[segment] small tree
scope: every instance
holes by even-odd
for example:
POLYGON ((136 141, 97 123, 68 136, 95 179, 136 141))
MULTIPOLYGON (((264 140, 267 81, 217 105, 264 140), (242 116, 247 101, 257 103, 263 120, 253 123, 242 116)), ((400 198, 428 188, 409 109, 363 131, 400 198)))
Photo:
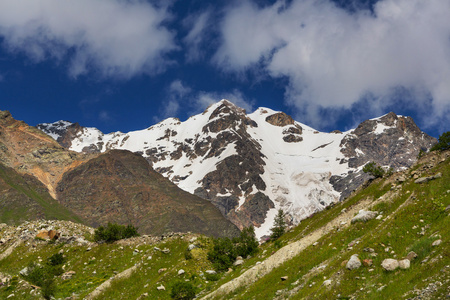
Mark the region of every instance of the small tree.
POLYGON ((239 237, 233 239, 233 241, 236 245, 236 251, 237 255, 244 257, 247 257, 248 255, 252 255, 258 251, 258 246, 259 244, 257 240, 255 235, 255 231, 253 226, 249 226, 249 227, 244 228, 241 232, 239 237))
POLYGON ((448 131, 439 136, 439 138, 438 143, 431 148, 430 151, 434 151, 438 150, 439 151, 443 151, 449 149, 450 149, 450 131, 448 131))
POLYGON ((363 172, 366 173, 367 173, 377 178, 383 177, 383 176, 385 173, 384 169, 380 166, 377 166, 375 162, 368 162, 363 168, 363 172))
POLYGON ((281 209, 279 209, 277 214, 274 220, 274 225, 271 229, 272 233, 271 235, 271 239, 275 240, 282 236, 285 232, 286 228, 286 223, 284 219, 285 215, 284 211, 281 209))

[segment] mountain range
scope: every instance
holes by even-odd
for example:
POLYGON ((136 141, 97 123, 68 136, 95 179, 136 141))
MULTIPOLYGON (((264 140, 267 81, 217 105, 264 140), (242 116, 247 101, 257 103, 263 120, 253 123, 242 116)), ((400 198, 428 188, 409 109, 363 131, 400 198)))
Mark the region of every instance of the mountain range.
MULTIPOLYGON (((95 128, 81 126, 77 123, 62 121, 40 124, 36 127, 50 136, 62 147, 75 157, 88 157, 101 155, 118 156, 110 150, 128 150, 144 158, 153 169, 187 192, 214 204, 226 218, 241 229, 250 225, 255 225, 257 237, 269 234, 277 210, 282 209, 286 214, 288 223, 294 225, 315 213, 344 199, 371 177, 361 170, 365 164, 372 161, 385 168, 391 168, 396 171, 408 168, 415 162, 420 151, 427 151, 437 140, 421 131, 410 117, 399 116, 392 112, 380 117, 365 121, 354 129, 346 131, 321 132, 294 120, 289 115, 266 108, 259 108, 250 114, 225 99, 210 106, 202 113, 194 116, 183 122, 172 117, 145 129, 126 133, 116 132, 105 134, 95 128)), ((87 198, 105 183, 100 179, 94 182, 75 182, 85 174, 107 172, 106 163, 95 162, 90 165, 84 164, 84 170, 73 170, 74 175, 63 174, 63 181, 72 179, 71 199, 67 194, 68 190, 61 181, 57 185, 58 191, 51 184, 49 190, 63 204, 68 201, 75 204, 78 214, 91 204, 93 210, 96 205, 87 198)), ((105 193, 101 197, 121 199, 122 193, 105 193)), ((132 172, 139 164, 130 167, 126 161, 123 166, 132 172)), ((96 211, 94 219, 101 220, 102 211, 96 211)), ((118 211, 115 216, 125 220, 118 211)))

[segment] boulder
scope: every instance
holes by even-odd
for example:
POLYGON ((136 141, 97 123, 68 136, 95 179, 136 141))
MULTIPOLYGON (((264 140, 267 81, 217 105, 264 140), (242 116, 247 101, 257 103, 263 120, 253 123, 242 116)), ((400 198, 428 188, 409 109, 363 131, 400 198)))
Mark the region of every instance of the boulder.
POLYGON ((182 275, 186 273, 185 272, 183 269, 181 269, 178 271, 178 275, 182 275))
POLYGON ((161 284, 161 285, 157 287, 157 290, 160 291, 165 291, 165 287, 161 284))
POLYGON ((76 273, 75 271, 69 271, 67 272, 66 272, 61 275, 61 279, 63 280, 67 280, 72 278, 76 273))
POLYGON ((410 260, 408 259, 404 259, 399 261, 398 262, 400 269, 409 269, 410 267, 410 260))
POLYGON ((406 257, 406 259, 408 259, 410 261, 415 260, 413 259, 417 258, 418 255, 413 251, 412 251, 408 253, 406 257))
POLYGON ((440 239, 436 240, 432 243, 432 245, 433 247, 438 246, 441 244, 442 240, 440 239))
POLYGON ((191 244, 188 246, 188 250, 191 251, 195 248, 197 247, 193 244, 191 244))
POLYGON ((327 281, 326 279, 323 283, 323 285, 327 287, 331 285, 332 282, 329 278, 327 281))
POLYGON ((243 264, 244 262, 244 260, 242 259, 237 259, 233 264, 234 266, 238 266, 243 264))
POLYGON ((204 272, 211 275, 217 274, 217 272, 213 270, 208 270, 204 272))
POLYGON ((395 259, 384 259, 381 265, 386 271, 393 271, 399 267, 399 262, 395 259))
POLYGON ((158 270, 158 274, 160 274, 166 271, 168 269, 166 268, 161 268, 158 270))
POLYGON ((372 259, 364 259, 362 263, 363 263, 364 266, 368 267, 372 266, 373 262, 372 259))
POLYGON ((352 255, 348 262, 347 261, 346 268, 350 270, 357 269, 361 267, 361 261, 359 259, 357 254, 353 254, 355 255, 352 255))
POLYGON ((372 211, 360 210, 358 214, 354 217, 352 218, 351 223, 355 223, 356 222, 361 221, 365 222, 374 218, 378 215, 378 212, 374 211, 372 211))
POLYGON ((288 276, 282 276, 281 279, 281 281, 286 281, 288 278, 288 276))

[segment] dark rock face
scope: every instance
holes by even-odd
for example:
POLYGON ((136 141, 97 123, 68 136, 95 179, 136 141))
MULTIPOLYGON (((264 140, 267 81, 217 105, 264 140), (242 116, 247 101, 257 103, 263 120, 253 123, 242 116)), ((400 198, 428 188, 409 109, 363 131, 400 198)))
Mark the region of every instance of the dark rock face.
POLYGON ((275 126, 283 127, 289 125, 294 125, 295 123, 295 121, 288 115, 282 112, 281 112, 270 115, 266 118, 266 122, 267 122, 275 126))
POLYGON ((370 161, 374 161, 380 165, 385 166, 389 166, 397 170, 403 167, 408 167, 414 162, 409 158, 413 157, 416 158, 420 150, 424 150, 428 149, 436 142, 435 138, 429 136, 421 131, 410 117, 399 117, 394 113, 391 112, 377 120, 368 120, 362 123, 352 132, 342 140, 341 145, 343 148, 341 151, 348 159, 349 166, 353 168, 359 167, 370 161))
MULTIPOLYGON (((374 161, 381 166, 388 166, 396 170, 410 167, 414 162, 420 151, 428 149, 437 142, 435 138, 429 136, 421 131, 410 117, 398 116, 392 112, 376 120, 368 120, 362 123, 352 132, 343 139, 341 143, 342 150, 341 151, 348 159, 342 163, 348 162, 349 167, 356 168, 364 165, 368 162, 374 161)), ((360 186, 371 177, 361 171, 357 173, 352 173, 344 177, 340 176, 332 176, 330 182, 337 191, 341 193, 341 200, 349 196, 351 192, 360 186)))
POLYGON ((219 210, 207 201, 183 191, 161 175, 155 172, 142 156, 123 150, 112 150, 93 159, 65 173, 57 188, 57 193, 60 203, 84 218, 92 226, 104 225, 108 222, 116 222, 122 224, 132 224, 138 227, 141 233, 152 234, 161 234, 169 232, 182 232, 191 231, 216 236, 233 236, 238 233, 238 229, 221 215, 219 210))

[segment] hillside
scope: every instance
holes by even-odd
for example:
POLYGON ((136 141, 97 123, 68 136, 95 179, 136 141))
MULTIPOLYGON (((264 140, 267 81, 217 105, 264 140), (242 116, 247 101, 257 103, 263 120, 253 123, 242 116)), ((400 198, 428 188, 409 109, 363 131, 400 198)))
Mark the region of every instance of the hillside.
POLYGON ((292 228, 277 241, 262 244, 258 253, 226 273, 211 276, 205 271, 213 269, 205 253, 212 245, 208 238, 192 234, 176 234, 164 237, 143 236, 108 244, 98 244, 90 241, 93 232, 90 228, 65 221, 53 221, 27 222, 18 227, 2 225, 0 233, 0 276, 3 284, 0 288, 0 297, 12 299, 40 299, 39 288, 33 287, 19 276, 19 272, 31 262, 45 263, 50 256, 59 252, 65 254, 64 275, 56 277, 56 298, 76 299, 171 299, 170 294, 175 282, 182 281, 194 285, 198 299, 261 299, 262 294, 267 299, 446 299, 450 293, 450 229, 450 151, 442 153, 434 152, 424 156, 410 169, 395 173, 387 178, 379 178, 354 192, 348 199, 314 215, 292 228), (40 229, 54 229, 61 232, 61 238, 53 242, 34 238, 40 229), (378 212, 372 220, 354 222, 350 221, 362 210, 378 212), (401 262, 402 267, 388 272, 381 265, 386 258, 401 262), (357 253, 361 265, 347 262, 357 253), (186 250, 192 243, 196 248, 191 249, 192 259, 187 259, 186 250))
POLYGON ((184 191, 156 172, 141 155, 124 150, 113 150, 106 153, 80 153, 69 150, 61 146, 52 138, 39 130, 13 118, 9 112, 0 110, 0 197, 0 220, 10 225, 16 225, 21 222, 42 219, 70 220, 96 227, 111 222, 123 224, 131 224, 138 227, 140 233, 157 235, 171 232, 188 231, 215 236, 236 236, 239 232, 238 228, 223 217, 219 210, 208 201, 184 191))

